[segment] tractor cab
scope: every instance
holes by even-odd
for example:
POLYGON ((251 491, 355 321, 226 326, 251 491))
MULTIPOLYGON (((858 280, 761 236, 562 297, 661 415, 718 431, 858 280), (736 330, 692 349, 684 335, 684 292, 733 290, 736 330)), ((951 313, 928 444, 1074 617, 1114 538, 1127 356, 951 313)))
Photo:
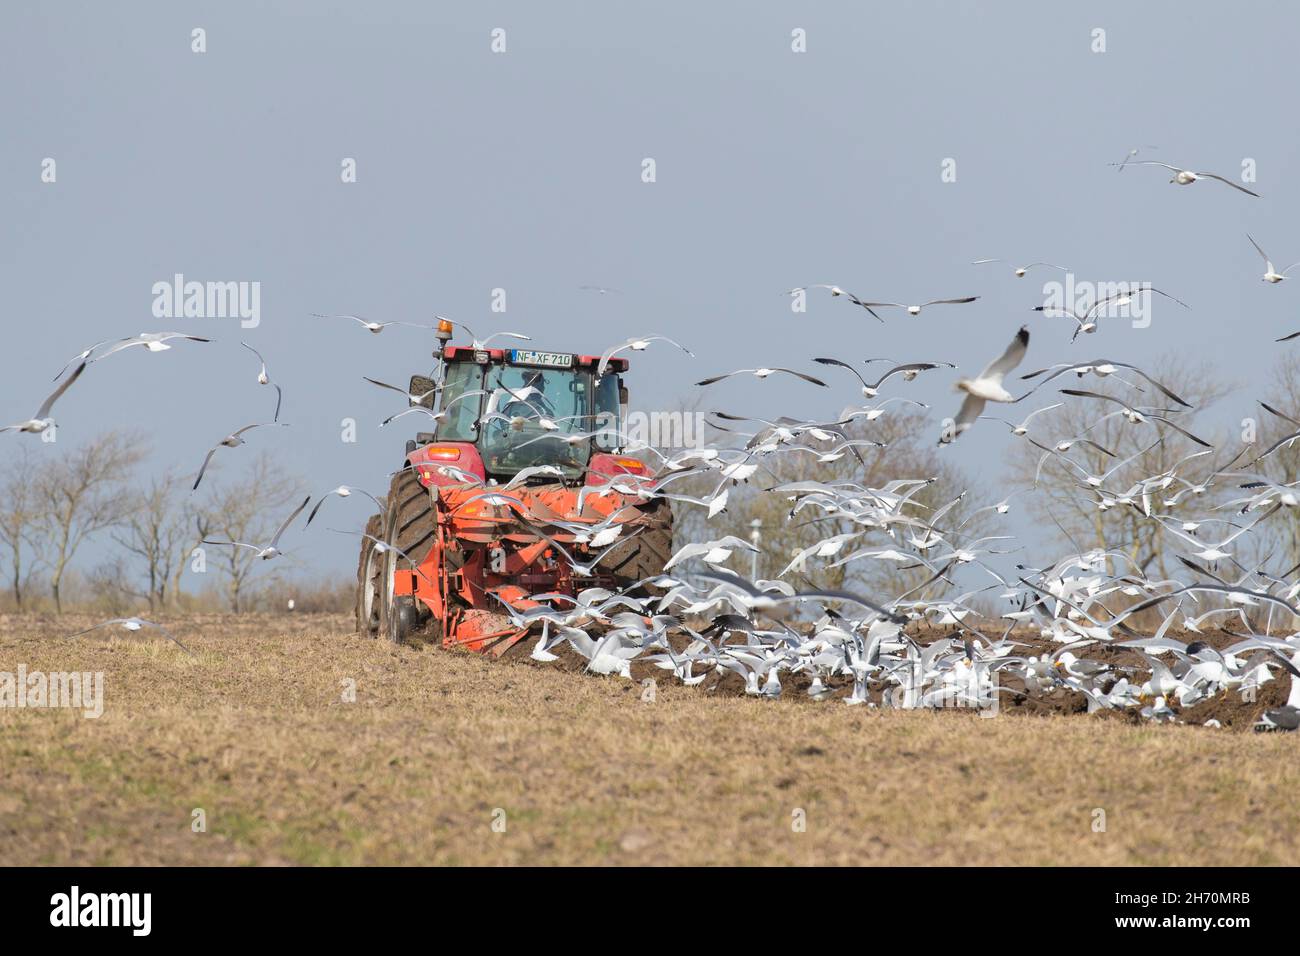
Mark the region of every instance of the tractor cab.
MULTIPOLYGON (((627 399, 619 374, 628 367, 625 359, 611 359, 603 376, 596 376, 600 357, 523 349, 480 349, 447 345, 442 351, 443 380, 437 392, 439 411, 443 413, 433 434, 419 436, 451 456, 460 447, 467 462, 451 461, 460 468, 483 478, 510 479, 525 468, 548 465, 558 467, 567 482, 582 479, 595 453, 617 451, 621 443, 622 411, 627 399)), ((431 393, 436 383, 417 375, 411 382, 411 394, 431 393)))

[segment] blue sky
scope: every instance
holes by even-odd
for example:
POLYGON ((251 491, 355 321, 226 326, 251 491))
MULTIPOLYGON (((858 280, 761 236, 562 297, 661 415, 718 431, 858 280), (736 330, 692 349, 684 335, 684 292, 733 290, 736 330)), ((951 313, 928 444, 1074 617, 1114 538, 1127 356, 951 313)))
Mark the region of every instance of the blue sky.
MULTIPOLYGON (((812 355, 948 360, 977 372, 1025 321, 1035 330, 1026 367, 1103 355, 1148 364, 1166 353, 1210 359, 1243 387, 1218 414, 1226 422, 1247 414, 1276 337, 1300 328, 1294 288, 1258 282, 1262 264, 1244 237, 1249 231, 1283 266, 1300 258, 1300 193, 1295 184, 1300 135, 1292 114, 1300 7, 1250 2, 1223 12, 1193 4, 904 3, 532 4, 531 3, 7 4, 0 8, 0 275, 7 293, 7 347, 0 354, 0 420, 26 419, 66 358, 101 339, 172 327, 215 338, 214 345, 116 357, 94 367, 59 405, 60 447, 115 425, 149 430, 158 467, 196 468, 210 445, 236 427, 270 414, 241 337, 261 350, 285 393, 285 428, 254 436, 249 447, 275 447, 319 492, 345 481, 382 493, 407 434, 374 427, 395 408, 363 375, 397 383, 429 366, 430 340, 407 328, 372 336, 347 322, 312 319, 311 312, 356 312, 378 320, 426 321, 437 311, 484 329, 521 329, 541 347, 588 352, 650 330, 676 337, 696 352, 694 361, 670 349, 636 356, 628 378, 636 408, 672 408, 691 397, 694 380, 731 368, 785 363, 810 370, 812 355), (1149 330, 1116 323, 1071 347, 1068 322, 1031 317, 1044 280, 968 263, 986 255, 1067 263, 1080 279, 1148 281, 1190 303, 1191 311, 1158 306, 1149 330), (154 319, 152 285, 179 272, 194 280, 261 282, 261 325, 244 331, 233 319, 154 319), (879 324, 846 303, 813 296, 807 315, 793 316, 780 290, 813 282, 835 282, 868 298, 910 300, 978 294, 979 302, 879 324), (1237 177, 1246 158, 1257 163, 1259 200, 1211 182, 1176 188, 1162 169, 1110 169, 1130 148, 1153 145, 1145 157, 1237 177), (360 422, 358 443, 340 442, 340 421, 360 422), (492 289, 507 290, 507 314, 490 312, 492 289), (342 159, 356 159, 357 183, 340 182, 342 159), (41 183, 41 161, 57 160, 57 183, 41 183), (618 297, 579 292, 584 283, 620 288, 618 297), (191 52, 193 28, 206 29, 207 53, 191 52), (490 51, 492 29, 505 29, 507 52, 490 51), (795 28, 807 31, 807 53, 790 50, 795 28), (640 179, 645 157, 656 160, 656 182, 640 179), (956 160, 956 182, 941 181, 944 159, 956 160), (1093 30, 1105 30, 1106 52, 1093 52, 1093 30)), ((839 377, 834 395, 791 381, 727 382, 711 402, 726 408, 825 417, 858 397, 839 377)), ((946 451, 993 484, 1011 437, 985 422, 946 451)), ((321 533, 295 547, 310 569, 345 572, 354 564, 355 541, 321 533)), ((934 403, 935 425, 957 407, 947 372, 918 381, 901 393, 934 403)))

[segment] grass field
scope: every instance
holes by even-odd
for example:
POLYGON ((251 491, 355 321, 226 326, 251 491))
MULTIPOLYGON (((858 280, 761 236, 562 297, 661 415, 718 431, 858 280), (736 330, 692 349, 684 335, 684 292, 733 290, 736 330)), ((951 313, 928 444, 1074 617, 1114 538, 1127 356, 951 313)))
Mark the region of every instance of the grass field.
POLYGON ((0 708, 0 831, 7 863, 34 864, 1293 864, 1300 860, 1300 738, 1178 726, 1143 726, 1106 718, 882 711, 809 701, 792 692, 776 702, 718 695, 660 680, 653 703, 631 682, 516 661, 394 646, 355 637, 345 617, 215 617, 163 620, 195 652, 192 658, 157 636, 63 637, 91 620, 0 617, 0 671, 103 671, 105 708, 98 720, 68 710, 0 708), (193 832, 194 810, 204 812, 207 832, 193 832), (342 699, 355 680, 355 703, 342 699))

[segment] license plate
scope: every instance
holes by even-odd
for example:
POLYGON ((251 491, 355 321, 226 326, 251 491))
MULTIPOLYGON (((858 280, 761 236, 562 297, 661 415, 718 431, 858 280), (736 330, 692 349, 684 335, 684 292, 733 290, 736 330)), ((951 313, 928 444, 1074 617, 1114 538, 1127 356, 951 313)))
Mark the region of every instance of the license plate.
POLYGON ((569 368, 573 366, 574 356, 570 353, 558 353, 529 350, 515 349, 510 351, 510 360, 511 364, 559 368, 569 368))

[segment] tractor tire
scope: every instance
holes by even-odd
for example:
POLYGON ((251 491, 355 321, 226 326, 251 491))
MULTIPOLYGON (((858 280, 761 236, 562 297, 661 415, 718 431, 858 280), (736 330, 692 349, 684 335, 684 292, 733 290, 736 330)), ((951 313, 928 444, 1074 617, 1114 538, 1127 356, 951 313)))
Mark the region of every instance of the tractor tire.
MULTIPOLYGON (((640 581, 662 574, 666 563, 672 555, 672 511, 669 501, 661 499, 642 508, 645 522, 645 530, 610 546, 608 556, 600 563, 615 575, 621 588, 626 588, 640 581)), ((657 593, 659 589, 643 586, 639 589, 647 593, 657 593)))
POLYGON ((438 542, 438 528, 430 490, 422 485, 413 471, 405 470, 393 477, 387 499, 387 521, 381 539, 405 553, 405 557, 395 551, 386 551, 381 558, 379 633, 392 643, 404 644, 423 628, 428 639, 440 643, 442 636, 442 622, 432 619, 423 603, 410 596, 393 596, 393 574, 398 569, 411 569, 407 557, 418 567, 438 542))
POLYGON ((365 534, 372 537, 363 537, 358 567, 355 607, 356 630, 359 636, 375 638, 378 634, 380 626, 380 607, 379 596, 381 561, 374 551, 374 538, 379 538, 383 531, 382 515, 372 515, 365 526, 365 534))

